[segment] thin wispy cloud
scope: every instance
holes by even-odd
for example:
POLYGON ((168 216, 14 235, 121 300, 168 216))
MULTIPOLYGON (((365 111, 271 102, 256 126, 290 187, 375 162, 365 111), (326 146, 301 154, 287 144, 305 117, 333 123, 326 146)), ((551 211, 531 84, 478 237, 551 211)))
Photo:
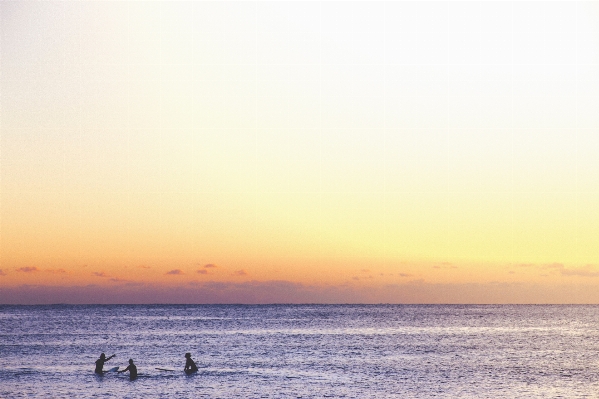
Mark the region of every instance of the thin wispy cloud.
POLYGON ((197 270, 198 275, 199 274, 203 274, 204 275, 208 274, 208 271, 204 269, 199 269, 201 270, 197 270))
POLYGON ((65 274, 68 272, 64 269, 60 268, 61 269, 46 269, 45 272, 53 274, 65 274))
POLYGON ((204 265, 204 268, 217 268, 217 265, 213 264, 208 264, 204 265))
MULTIPOLYGON (((567 268, 563 263, 554 263, 536 266, 538 269, 547 271, 550 273, 559 273, 560 275, 570 277, 570 276, 585 277, 599 277, 599 272, 591 265, 587 265, 583 267, 575 268, 567 268)), ((548 276, 545 272, 540 276, 548 276)))
POLYGON ((241 269, 242 270, 238 270, 233 273, 233 275, 238 276, 246 276, 248 274, 245 270, 241 269))
POLYGON ((27 273, 37 272, 40 270, 36 267, 34 266, 32 267, 22 267, 18 269, 17 270, 17 271, 27 273))
POLYGON ((567 268, 560 269, 560 273, 564 276, 568 276, 591 277, 599 277, 599 271, 594 270, 593 266, 588 265, 586 266, 581 268, 571 269, 565 269, 567 268))
POLYGON ((107 275, 103 272, 92 272, 92 276, 93 275, 97 277, 107 277, 107 275))
POLYGON ((450 262, 442 262, 438 264, 432 266, 432 268, 437 269, 455 269, 459 268, 450 262))
POLYGON ((171 270, 164 274, 169 275, 182 275, 185 273, 180 269, 175 269, 171 270))
POLYGON ((553 269, 562 270, 566 267, 563 264, 559 263, 551 263, 553 264, 541 265, 540 268, 543 269, 553 269))

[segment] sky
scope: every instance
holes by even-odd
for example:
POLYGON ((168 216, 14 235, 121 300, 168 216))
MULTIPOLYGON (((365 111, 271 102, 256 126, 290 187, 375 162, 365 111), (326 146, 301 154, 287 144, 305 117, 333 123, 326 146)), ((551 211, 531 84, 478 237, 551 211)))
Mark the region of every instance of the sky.
POLYGON ((599 3, 574 1, 271 2, 111 1, 1 1, 0 6, 0 303, 599 303, 599 18, 599 3))

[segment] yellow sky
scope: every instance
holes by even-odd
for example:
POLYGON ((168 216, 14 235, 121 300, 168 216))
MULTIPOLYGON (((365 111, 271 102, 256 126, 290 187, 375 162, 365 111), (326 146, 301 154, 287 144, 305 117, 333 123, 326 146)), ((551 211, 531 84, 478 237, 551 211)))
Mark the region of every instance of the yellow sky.
MULTIPOLYGON (((117 285, 135 283, 174 287, 189 284, 283 281, 313 287, 350 287, 374 290, 366 298, 394 301, 392 294, 377 294, 376 287, 411 284, 585 284, 599 288, 599 45, 599 6, 594 2, 276 2, 49 2, 0 2, 0 217, 0 290, 28 285, 45 286, 117 285)), ((492 301, 508 300, 513 292, 492 296, 492 301)))

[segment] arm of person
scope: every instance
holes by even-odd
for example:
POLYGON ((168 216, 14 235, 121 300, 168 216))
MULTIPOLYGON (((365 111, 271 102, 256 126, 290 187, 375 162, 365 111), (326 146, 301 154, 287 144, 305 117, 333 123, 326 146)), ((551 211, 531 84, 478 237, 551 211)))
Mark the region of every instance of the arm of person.
POLYGON ((115 357, 117 355, 114 354, 112 355, 111 356, 106 358, 105 361, 107 361, 115 357))
POLYGON ((123 370, 118 371, 118 373, 122 373, 130 370, 130 366, 127 366, 127 368, 123 370))

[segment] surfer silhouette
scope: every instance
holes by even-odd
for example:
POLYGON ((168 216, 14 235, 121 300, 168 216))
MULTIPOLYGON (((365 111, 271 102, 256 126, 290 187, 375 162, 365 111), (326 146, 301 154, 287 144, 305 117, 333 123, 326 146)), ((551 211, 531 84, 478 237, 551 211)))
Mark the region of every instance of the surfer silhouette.
POLYGON ((191 353, 187 353, 185 354, 186 362, 184 370, 186 374, 190 374, 198 371, 198 369, 195 363, 191 358, 191 353))
POLYGON ((104 353, 101 353, 100 358, 94 363, 96 364, 95 373, 102 374, 104 373, 103 368, 105 362, 110 360, 111 358, 115 357, 115 354, 107 358, 106 357, 104 353))
POLYGON ((137 378, 137 368, 134 363, 132 359, 129 359, 129 365, 126 369, 119 371, 118 372, 118 373, 122 373, 128 371, 129 371, 130 375, 129 376, 131 381, 137 378))

